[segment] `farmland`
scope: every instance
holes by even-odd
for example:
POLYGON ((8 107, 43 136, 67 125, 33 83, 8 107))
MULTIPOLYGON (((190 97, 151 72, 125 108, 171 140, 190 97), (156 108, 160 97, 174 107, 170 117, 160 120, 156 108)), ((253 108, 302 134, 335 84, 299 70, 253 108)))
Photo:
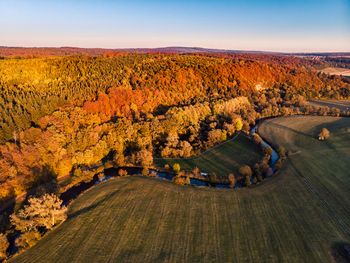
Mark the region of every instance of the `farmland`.
POLYGON ((327 68, 326 68, 322 70, 321 71, 321 72, 332 75, 340 75, 348 77, 350 77, 350 69, 344 68, 329 67, 327 68))
POLYGON ((35 246, 12 260, 14 262, 87 262, 93 258, 94 262, 184 262, 327 262, 332 262, 332 246, 339 241, 349 242, 350 216, 349 184, 350 156, 350 119, 329 117, 304 117, 277 118, 265 121, 259 130, 262 136, 273 144, 283 145, 290 152, 288 160, 276 177, 259 186, 245 189, 233 190, 200 189, 189 187, 182 187, 152 178, 132 177, 114 179, 101 184, 86 192, 70 205, 68 220, 55 230, 49 233, 35 246), (314 138, 322 127, 326 127, 332 132, 329 141, 321 142, 314 138))
POLYGON ((166 163, 171 166, 175 163, 179 163, 182 169, 187 170, 191 170, 195 167, 199 167, 202 172, 214 173, 220 176, 226 176, 233 171, 236 175, 238 172, 239 166, 246 164, 252 166, 262 158, 262 153, 261 149, 245 136, 241 134, 222 144, 218 145, 199 155, 191 158, 172 158, 166 159, 160 158, 155 160, 156 165, 163 167, 166 163))

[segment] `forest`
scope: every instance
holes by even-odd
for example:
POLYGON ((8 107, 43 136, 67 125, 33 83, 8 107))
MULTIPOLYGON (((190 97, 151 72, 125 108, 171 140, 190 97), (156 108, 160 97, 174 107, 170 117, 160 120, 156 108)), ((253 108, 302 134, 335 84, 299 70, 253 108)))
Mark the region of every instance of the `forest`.
POLYGON ((307 99, 314 98, 346 99, 350 97, 350 86, 341 76, 331 76, 318 72, 309 61, 298 58, 258 55, 237 56, 180 54, 119 54, 114 53, 96 56, 88 55, 28 58, 6 58, 0 61, 0 133, 0 202, 25 194, 30 189, 41 187, 44 192, 57 192, 57 181, 63 178, 70 178, 70 185, 93 178, 93 168, 112 160, 117 166, 134 165, 152 167, 153 157, 187 157, 195 155, 231 137, 238 131, 248 132, 258 119, 274 116, 286 116, 296 114, 309 114, 341 116, 350 115, 337 109, 321 109, 308 105, 307 99))

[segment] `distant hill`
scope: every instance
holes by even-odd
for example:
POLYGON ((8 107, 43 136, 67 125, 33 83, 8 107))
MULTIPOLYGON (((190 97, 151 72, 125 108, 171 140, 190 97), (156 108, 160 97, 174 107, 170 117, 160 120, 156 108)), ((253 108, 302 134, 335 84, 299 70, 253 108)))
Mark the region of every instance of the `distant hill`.
POLYGON ((275 55, 287 55, 311 57, 321 57, 325 56, 330 57, 338 57, 340 56, 345 57, 350 56, 350 52, 319 53, 294 53, 280 52, 258 51, 234 50, 193 47, 176 47, 144 48, 122 48, 116 49, 94 48, 65 47, 14 47, 0 46, 0 57, 14 57, 19 56, 19 57, 42 56, 55 56, 78 55, 90 55, 94 56, 115 53, 173 53, 177 54, 200 53, 232 54, 252 54, 275 55))

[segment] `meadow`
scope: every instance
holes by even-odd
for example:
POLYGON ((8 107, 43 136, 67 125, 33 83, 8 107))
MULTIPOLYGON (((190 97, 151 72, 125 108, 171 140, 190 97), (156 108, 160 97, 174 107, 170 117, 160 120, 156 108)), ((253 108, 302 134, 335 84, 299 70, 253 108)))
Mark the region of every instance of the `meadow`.
POLYGON ((271 143, 285 146, 289 153, 289 157, 283 168, 273 178, 258 186, 235 190, 229 190, 178 186, 157 179, 138 177, 116 178, 96 186, 83 194, 69 206, 69 219, 53 231, 49 233, 32 248, 11 260, 11 262, 88 262, 93 258, 95 262, 283 262, 332 262, 333 247, 339 242, 349 242, 350 226, 350 175, 350 119, 346 118, 297 116, 266 120, 259 129, 260 134, 271 143), (322 142, 314 139, 321 127, 326 127, 332 132, 329 141, 322 142))
POLYGON ((261 148, 255 144, 246 136, 242 134, 238 134, 232 139, 213 147, 197 156, 189 158, 155 158, 154 161, 156 166, 163 167, 167 164, 171 166, 176 163, 180 164, 181 169, 190 171, 197 166, 203 173, 214 173, 220 176, 226 176, 232 172, 238 175, 238 171, 239 167, 246 164, 252 166, 261 160, 263 156, 261 148))

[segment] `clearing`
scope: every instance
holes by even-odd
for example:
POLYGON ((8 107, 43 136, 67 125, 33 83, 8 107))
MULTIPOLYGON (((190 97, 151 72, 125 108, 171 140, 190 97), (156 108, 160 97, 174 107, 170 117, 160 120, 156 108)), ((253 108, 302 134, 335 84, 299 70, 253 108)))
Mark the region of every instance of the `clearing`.
POLYGON ((226 176, 232 172, 238 175, 238 170, 241 165, 247 164, 252 166, 263 158, 263 154, 261 148, 244 135, 238 134, 237 136, 208 150, 197 156, 190 158, 171 158, 167 159, 163 158, 154 158, 155 166, 164 167, 165 163, 171 166, 175 163, 179 163, 182 170, 193 170, 193 168, 197 166, 202 172, 209 173, 214 173, 220 176, 226 176))

